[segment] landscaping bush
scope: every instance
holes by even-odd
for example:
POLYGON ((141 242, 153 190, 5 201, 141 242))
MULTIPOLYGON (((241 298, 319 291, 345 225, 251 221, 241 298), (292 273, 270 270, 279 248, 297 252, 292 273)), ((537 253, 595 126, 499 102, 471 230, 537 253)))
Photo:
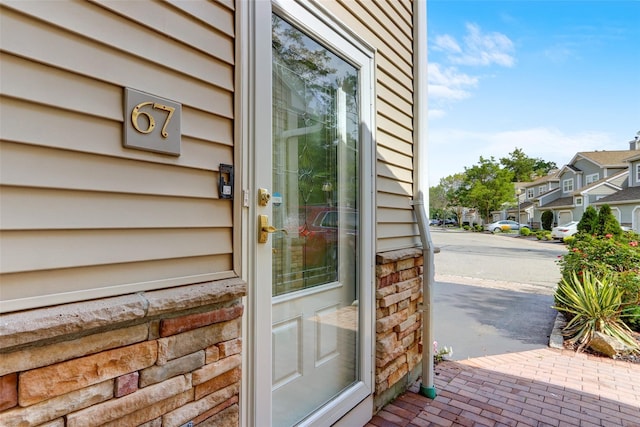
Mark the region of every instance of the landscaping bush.
POLYGON ((640 333, 640 304, 636 304, 635 306, 630 306, 626 314, 623 318, 624 322, 633 330, 640 333))
POLYGON ((474 231, 479 232, 485 231, 484 230, 484 229, 482 225, 476 224, 474 227, 474 231))
POLYGON ((595 234, 600 235, 605 235, 610 234, 615 236, 619 236, 622 234, 622 230, 618 221, 612 213, 610 206, 605 204, 600 209, 598 213, 597 222, 595 232, 595 234))
POLYGON ((531 230, 528 228, 523 227, 523 228, 520 229, 520 234, 523 236, 529 236, 531 234, 531 230))
POLYGON ((541 218, 542 226, 544 230, 549 230, 549 232, 552 228, 553 220, 553 212, 548 210, 542 213, 541 218))
POLYGON ((582 271, 587 271, 597 278, 610 277, 610 282, 621 292, 622 318, 629 327, 636 331, 640 331, 640 248, 639 244, 640 236, 632 232, 626 232, 617 237, 613 234, 597 235, 578 233, 573 240, 567 242, 568 252, 558 261, 563 281, 571 281, 575 275, 580 279, 582 271))
POLYGON ((579 351, 590 342, 595 332, 600 332, 617 339, 635 351, 640 349, 629 328, 622 320, 625 309, 622 299, 623 293, 621 289, 612 282, 614 276, 610 273, 598 278, 588 270, 577 273, 573 272, 570 279, 563 278, 555 294, 556 304, 554 308, 569 313, 570 319, 564 330, 565 335, 577 342, 579 351))
POLYGON ((623 237, 617 238, 609 234, 602 236, 583 234, 568 242, 568 252, 559 260, 562 276, 567 279, 571 278, 572 273, 584 270, 588 270, 601 276, 609 272, 631 272, 640 273, 640 250, 637 240, 631 240, 623 237))
POLYGON ((551 232, 547 230, 539 230, 535 233, 538 240, 543 240, 545 241, 550 240, 552 239, 551 234, 551 232))
POLYGON ((589 205, 586 209, 584 213, 577 226, 577 231, 582 232, 589 234, 595 233, 598 221, 598 213, 593 206, 589 205))

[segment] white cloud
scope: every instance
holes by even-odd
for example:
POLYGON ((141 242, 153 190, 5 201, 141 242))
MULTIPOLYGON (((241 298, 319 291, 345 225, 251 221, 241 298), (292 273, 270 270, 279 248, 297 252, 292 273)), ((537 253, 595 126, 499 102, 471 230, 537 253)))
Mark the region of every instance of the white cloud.
MULTIPOLYGON (((514 49, 513 44, 509 38, 499 33, 483 33, 478 25, 472 24, 467 24, 467 34, 464 38, 464 43, 462 47, 455 38, 449 35, 436 36, 430 46, 433 50, 444 52, 449 62, 460 65, 467 65, 484 66, 495 64, 506 66, 512 66, 515 61, 512 53, 514 49)), ((452 101, 459 101, 471 97, 473 89, 477 88, 480 78, 461 71, 457 66, 446 66, 440 63, 430 62, 428 66, 428 92, 432 110, 428 113, 431 120, 445 116, 447 104, 452 101)))
POLYGON ((477 86, 478 78, 461 72, 456 67, 443 67, 439 64, 434 63, 428 64, 429 82, 436 84, 444 84, 450 86, 460 87, 465 86, 477 86))
POLYGON ((459 89, 452 88, 445 85, 431 85, 431 83, 428 87, 428 93, 431 98, 441 98, 457 100, 468 98, 470 96, 470 92, 459 89))
POLYGON ((443 68, 439 64, 433 63, 428 65, 428 91, 430 99, 460 100, 467 98, 472 95, 466 88, 472 88, 477 86, 478 78, 459 72, 455 67, 443 68))
POLYGON ((441 51, 458 53, 462 53, 462 49, 457 42, 452 36, 446 35, 436 36, 433 45, 433 49, 441 51))
POLYGON ((484 33, 478 25, 470 23, 466 25, 467 33, 464 37, 462 46, 454 37, 447 35, 436 36, 432 45, 433 50, 444 52, 447 56, 448 61, 454 64, 473 66, 488 66, 494 64, 507 67, 512 67, 515 63, 514 50, 515 52, 514 44, 506 35, 496 32, 484 33))
POLYGON ((483 33, 478 25, 474 24, 467 24, 467 28, 468 34, 464 37, 465 45, 464 52, 459 58, 452 58, 454 63, 469 65, 478 65, 487 66, 495 63, 495 64, 507 67, 512 67, 515 63, 515 59, 513 55, 514 50, 514 46, 511 40, 506 36, 498 32, 483 33))

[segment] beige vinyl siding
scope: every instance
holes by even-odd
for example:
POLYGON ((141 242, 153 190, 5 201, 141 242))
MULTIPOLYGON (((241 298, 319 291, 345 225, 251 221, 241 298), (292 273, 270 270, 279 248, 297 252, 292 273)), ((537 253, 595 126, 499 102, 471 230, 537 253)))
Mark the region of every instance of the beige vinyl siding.
POLYGON ((359 36, 376 48, 376 127, 375 132, 377 152, 376 172, 377 208, 376 216, 377 236, 376 248, 378 252, 415 246, 417 239, 417 231, 411 203, 413 192, 413 121, 413 51, 412 4, 410 0, 340 0, 333 2, 321 2, 326 7, 359 36))
POLYGON ((0 311, 8 311, 180 285, 235 276, 233 254, 233 201, 219 199, 217 187, 219 163, 234 164, 234 75, 235 51, 233 2, 100 2, 78 1, 37 2, 9 1, 0 6, 1 53, 0 98, 0 173, 2 244, 0 251, 0 311), (128 87, 182 103, 181 155, 176 157, 122 147, 124 87, 128 87))

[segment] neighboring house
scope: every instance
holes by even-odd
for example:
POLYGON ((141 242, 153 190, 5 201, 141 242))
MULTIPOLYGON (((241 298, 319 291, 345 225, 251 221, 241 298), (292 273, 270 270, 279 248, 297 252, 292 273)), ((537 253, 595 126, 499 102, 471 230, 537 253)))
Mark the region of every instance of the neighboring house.
POLYGON ((582 152, 577 153, 569 163, 561 168, 553 177, 553 181, 558 183, 556 188, 549 183, 549 188, 546 192, 536 195, 536 184, 527 187, 527 194, 533 194, 535 205, 534 222, 539 224, 542 213, 548 209, 554 213, 554 224, 561 224, 580 219, 586 208, 622 190, 628 181, 629 171, 628 158, 639 148, 632 143, 629 150, 582 152))
POLYGON ((516 198, 516 204, 500 211, 492 211, 492 220, 496 221, 504 219, 519 220, 518 222, 529 225, 536 228, 540 228, 539 214, 536 209, 537 204, 541 197, 549 197, 549 200, 553 200, 554 191, 558 186, 558 182, 557 175, 559 171, 555 169, 550 171, 547 175, 540 177, 531 182, 522 182, 514 183, 516 198))
POLYGON ((599 199, 593 203, 597 207, 607 204, 611 207, 612 211, 622 226, 629 227, 636 232, 640 234, 640 153, 627 157, 628 169, 626 172, 627 178, 621 190, 599 199))
POLYGON ((555 199, 556 195, 559 191, 559 181, 558 177, 560 170, 556 169, 552 169, 547 175, 538 178, 524 188, 525 200, 526 203, 530 204, 529 209, 532 227, 536 228, 540 228, 541 224, 540 213, 538 206, 555 199))
POLYGON ((426 131, 426 1, 390 0, 359 2, 217 0, 172 2, 45 2, 3 1, 0 10, 2 38, 0 107, 2 250, 0 278, 0 425, 214 425, 218 426, 361 425, 420 375, 423 254, 412 201, 422 186, 426 131), (313 222, 322 214, 332 221, 313 222))

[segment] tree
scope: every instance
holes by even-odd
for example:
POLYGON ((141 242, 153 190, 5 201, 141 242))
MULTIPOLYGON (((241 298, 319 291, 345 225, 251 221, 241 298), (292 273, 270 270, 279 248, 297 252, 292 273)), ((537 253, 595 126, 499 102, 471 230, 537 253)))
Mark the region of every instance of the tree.
POLYGON ((458 224, 462 224, 462 215, 465 207, 460 197, 460 189, 464 186, 465 177, 463 173, 459 173, 445 177, 440 180, 440 185, 444 190, 447 202, 447 208, 455 213, 458 224))
POLYGON ((509 157, 501 158, 500 161, 503 167, 513 172, 513 182, 527 182, 532 181, 537 177, 546 175, 552 169, 557 167, 555 162, 544 161, 542 158, 532 158, 526 155, 522 149, 516 147, 513 152, 509 153, 509 157))
POLYGON ((441 219, 443 212, 446 210, 448 203, 445 192, 445 190, 442 185, 437 185, 429 188, 429 210, 430 218, 441 219))
POLYGON ((470 207, 474 207, 479 210, 483 218, 488 219, 491 211, 500 209, 504 203, 512 202, 514 198, 514 188, 512 182, 513 176, 513 172, 505 168, 501 168, 498 162, 492 157, 486 159, 481 156, 478 164, 469 168, 465 167, 465 176, 463 184, 458 192, 458 196, 461 204, 470 207))
POLYGON ((536 158, 534 166, 534 172, 537 177, 546 176, 550 171, 558 168, 556 163, 552 161, 546 161, 540 158, 536 158))
POLYGON ((622 235, 622 230, 618 221, 613 214, 611 210, 610 206, 605 204, 600 209, 598 213, 596 229, 596 234, 603 236, 610 234, 616 236, 622 235))
POLYGON ((585 210, 577 226, 577 230, 584 233, 591 234, 595 233, 598 221, 598 213, 593 206, 589 205, 585 210))
POLYGON ((528 157, 520 148, 516 148, 513 152, 509 153, 509 157, 503 158, 500 159, 500 163, 505 167, 503 168, 510 170, 513 174, 513 182, 527 182, 533 180, 534 174, 535 159, 528 157))
POLYGON ((552 211, 548 210, 547 210, 542 213, 541 218, 542 226, 544 230, 550 230, 552 229, 553 217, 554 216, 552 211))

